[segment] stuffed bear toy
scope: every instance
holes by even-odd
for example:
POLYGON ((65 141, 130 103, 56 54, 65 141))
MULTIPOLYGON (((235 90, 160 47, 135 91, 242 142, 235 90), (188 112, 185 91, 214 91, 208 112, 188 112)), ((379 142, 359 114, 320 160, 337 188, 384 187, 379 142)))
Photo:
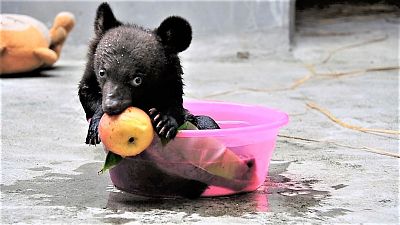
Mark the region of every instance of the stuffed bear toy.
POLYGON ((75 23, 75 18, 70 12, 61 12, 56 16, 51 29, 47 29, 43 23, 31 17, 25 15, 11 14, 0 14, 0 20, 1 24, 0 29, 0 75, 7 74, 15 74, 32 71, 38 68, 49 67, 57 61, 60 55, 63 44, 75 23))

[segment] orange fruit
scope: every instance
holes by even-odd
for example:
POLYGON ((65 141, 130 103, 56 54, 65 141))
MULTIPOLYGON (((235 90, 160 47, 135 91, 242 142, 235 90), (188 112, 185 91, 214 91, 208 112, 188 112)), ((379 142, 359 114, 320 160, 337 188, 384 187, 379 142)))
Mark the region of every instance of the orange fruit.
POLYGON ((141 109, 134 107, 129 107, 118 115, 112 115, 104 114, 100 120, 99 129, 99 136, 106 149, 114 153, 124 157, 129 156, 134 156, 145 150, 152 142, 154 135, 153 127, 149 116, 141 109))

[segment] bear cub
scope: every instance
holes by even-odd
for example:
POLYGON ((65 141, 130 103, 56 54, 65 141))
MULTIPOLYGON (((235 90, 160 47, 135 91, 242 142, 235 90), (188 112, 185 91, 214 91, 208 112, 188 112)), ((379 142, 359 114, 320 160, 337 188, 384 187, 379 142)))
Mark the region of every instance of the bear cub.
MULTIPOLYGON (((148 113, 152 121, 154 129, 159 136, 168 139, 172 139, 176 136, 178 127, 186 121, 190 121, 200 129, 219 129, 218 124, 208 116, 194 116, 183 108, 183 82, 182 77, 183 73, 178 53, 187 49, 191 43, 192 35, 191 25, 184 19, 176 16, 168 17, 154 30, 144 28, 134 24, 128 24, 117 21, 108 3, 103 3, 98 7, 94 24, 95 36, 89 46, 87 65, 79 85, 79 97, 87 118, 90 122, 86 140, 86 144, 93 145, 100 143, 98 132, 98 127, 100 119, 104 113, 115 115, 120 113, 130 106, 138 107, 148 113)), ((205 189, 204 185, 200 188, 205 189)))
POLYGON ((219 129, 218 125, 210 118, 206 116, 193 116, 183 108, 183 85, 182 76, 183 72, 177 54, 188 48, 191 42, 192 33, 190 24, 182 18, 175 16, 170 17, 164 20, 159 27, 154 30, 146 29, 134 24, 124 24, 117 20, 108 4, 103 2, 98 8, 94 25, 95 37, 89 46, 88 59, 85 71, 79 86, 79 97, 87 117, 90 121, 86 144, 96 144, 100 142, 97 129, 100 118, 105 113, 112 115, 120 113, 129 106, 135 106, 149 113, 152 119, 155 130, 159 135, 170 139, 175 137, 178 127, 186 121, 192 122, 200 129, 219 129))

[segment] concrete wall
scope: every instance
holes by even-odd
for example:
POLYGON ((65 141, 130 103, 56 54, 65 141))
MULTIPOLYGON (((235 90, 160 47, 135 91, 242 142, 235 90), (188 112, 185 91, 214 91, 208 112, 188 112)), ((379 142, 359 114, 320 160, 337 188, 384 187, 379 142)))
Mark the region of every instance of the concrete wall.
MULTIPOLYGON (((112 8, 117 18, 122 21, 136 23, 147 27, 156 28, 163 19, 171 15, 179 15, 185 18, 192 24, 194 35, 194 42, 204 42, 217 43, 221 50, 228 48, 234 48, 238 50, 244 50, 265 48, 270 50, 277 48, 287 49, 289 45, 291 23, 293 19, 293 6, 294 0, 266 1, 257 1, 109 1, 112 8)), ((71 11, 76 17, 77 23, 67 42, 75 46, 86 45, 93 33, 92 26, 96 9, 100 2, 96 1, 36 1, 2 1, 1 13, 14 13, 30 15, 42 21, 49 27, 56 14, 61 11, 71 11)), ((215 54, 224 54, 223 51, 215 54)))

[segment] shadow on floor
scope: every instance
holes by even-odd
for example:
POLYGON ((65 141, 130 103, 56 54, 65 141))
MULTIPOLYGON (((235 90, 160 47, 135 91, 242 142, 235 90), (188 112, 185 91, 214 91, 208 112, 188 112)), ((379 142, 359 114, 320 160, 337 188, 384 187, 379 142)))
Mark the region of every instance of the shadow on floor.
POLYGON ((0 79, 14 79, 33 78, 46 78, 57 77, 56 73, 55 72, 70 70, 72 68, 76 68, 72 66, 52 66, 54 67, 46 68, 40 68, 32 71, 19 73, 9 74, 0 74, 0 79))

